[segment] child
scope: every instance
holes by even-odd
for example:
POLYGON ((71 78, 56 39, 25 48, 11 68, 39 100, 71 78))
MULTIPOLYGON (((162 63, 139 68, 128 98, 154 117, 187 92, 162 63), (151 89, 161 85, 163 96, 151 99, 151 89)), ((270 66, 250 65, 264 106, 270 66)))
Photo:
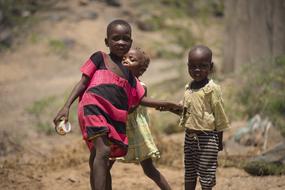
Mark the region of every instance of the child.
POLYGON ((212 51, 206 46, 199 45, 193 47, 188 54, 188 74, 192 77, 193 81, 186 86, 183 103, 183 110, 180 125, 185 128, 184 160, 185 170, 185 190, 194 190, 196 186, 197 178, 199 176, 199 180, 203 190, 211 190, 214 185, 215 187, 216 180, 217 158, 218 154, 223 148, 223 130, 229 127, 228 120, 224 110, 220 86, 216 84, 213 80, 209 80, 208 75, 213 70, 212 51))
MULTIPOLYGON (((129 115, 127 125, 127 134, 129 141, 128 154, 123 158, 127 162, 139 162, 141 165, 145 174, 157 184, 161 189, 165 190, 169 190, 171 189, 169 185, 164 177, 155 167, 153 163, 152 158, 159 158, 160 155, 152 137, 149 127, 149 122, 146 107, 139 106, 129 115)), ((131 49, 123 59, 123 64, 138 78, 144 73, 147 68, 149 64, 149 58, 139 49, 131 49)), ((141 82, 145 89, 147 93, 147 90, 145 84, 141 82)))
POLYGON ((126 123, 128 112, 130 108, 137 105, 141 102, 145 105, 155 107, 162 105, 171 108, 177 107, 177 105, 169 102, 157 102, 144 98, 145 91, 143 87, 135 77, 129 72, 127 68, 123 66, 122 61, 123 56, 128 52, 132 44, 131 31, 131 27, 125 20, 113 20, 107 27, 107 36, 105 39, 106 46, 109 47, 110 53, 97 52, 92 55, 81 68, 82 76, 81 80, 75 86, 65 104, 54 119, 56 125, 61 119, 68 120, 69 110, 70 107, 77 97, 79 97, 78 114, 78 118, 83 137, 87 144, 90 151, 90 183, 93 190, 104 190, 110 187, 106 187, 106 180, 108 176, 110 166, 109 157, 117 157, 124 156, 127 151, 128 140, 126 136, 126 123))
POLYGON ((199 45, 193 47, 188 54, 188 74, 192 77, 193 81, 186 87, 184 96, 182 117, 180 125, 185 127, 186 131, 184 148, 185 180, 185 189, 194 190, 196 186, 197 177, 200 176, 200 183, 203 190, 211 190, 216 183, 216 179, 215 175, 217 166, 217 161, 218 151, 223 150, 223 130, 229 127, 228 120, 224 111, 223 103, 220 86, 213 82, 213 80, 209 80, 208 75, 213 70, 212 51, 206 46, 199 45))

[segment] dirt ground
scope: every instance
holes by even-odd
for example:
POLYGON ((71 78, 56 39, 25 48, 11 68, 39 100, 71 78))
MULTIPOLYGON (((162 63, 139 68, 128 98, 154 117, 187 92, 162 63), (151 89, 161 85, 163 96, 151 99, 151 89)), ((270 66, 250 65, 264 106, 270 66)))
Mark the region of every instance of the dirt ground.
MULTIPOLYGON (((107 6, 101 2, 97 2, 84 6, 78 2, 89 2, 87 1, 70 0, 68 4, 61 0, 54 11, 42 13, 42 20, 29 33, 27 38, 7 52, 1 54, 0 65, 0 103, 1 107, 0 114, 1 119, 0 128, 0 190, 22 189, 29 190, 57 190, 61 189, 70 190, 81 190, 89 189, 88 151, 81 137, 77 124, 73 122, 73 132, 65 136, 51 135, 47 136, 34 130, 35 118, 27 111, 35 102, 51 96, 61 97, 63 102, 65 92, 69 91, 80 77, 79 67, 92 52, 96 50, 108 51, 104 44, 106 24, 114 18, 125 18, 131 20, 128 12, 127 1, 122 1, 124 6, 120 9, 107 6), (50 45, 53 39, 60 39, 67 43, 68 48, 63 50, 59 47, 50 45), (91 20, 90 15, 95 12, 99 16, 91 20)), ((278 190, 285 189, 285 176, 252 177, 241 169, 230 167, 219 167, 217 174, 217 181, 216 190, 278 190)), ((183 188, 183 166, 182 161, 183 133, 168 136, 158 135, 156 141, 161 143, 159 147, 175 146, 174 156, 170 157, 167 153, 162 154, 163 160, 172 159, 172 165, 159 163, 158 168, 165 176, 174 190, 183 188)), ((116 163, 112 169, 113 183, 113 190, 146 190, 159 189, 156 185, 144 175, 140 165, 133 164, 116 163)), ((165 65, 161 66, 161 60, 152 60, 152 64, 145 77, 148 82, 164 80, 173 75, 180 75, 174 71, 163 77, 155 77, 161 67, 168 67, 167 60, 165 65)), ((134 35, 135 43, 139 44, 158 36, 158 34, 144 34, 134 27, 134 35)), ((55 115, 58 110, 54 110, 51 115, 55 115)), ((49 120, 52 128, 51 118, 44 118, 49 120)), ((231 146, 226 148, 230 150, 231 146)))

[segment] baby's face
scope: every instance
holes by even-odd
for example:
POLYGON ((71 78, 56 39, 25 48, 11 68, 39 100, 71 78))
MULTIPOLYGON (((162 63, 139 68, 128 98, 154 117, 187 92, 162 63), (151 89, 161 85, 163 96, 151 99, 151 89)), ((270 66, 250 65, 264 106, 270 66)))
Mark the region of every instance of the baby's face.
POLYGON ((146 63, 146 60, 143 54, 139 51, 135 49, 131 49, 123 58, 123 65, 127 67, 132 73, 134 75, 137 77, 139 77, 145 72, 148 67, 148 65, 150 64, 146 63))

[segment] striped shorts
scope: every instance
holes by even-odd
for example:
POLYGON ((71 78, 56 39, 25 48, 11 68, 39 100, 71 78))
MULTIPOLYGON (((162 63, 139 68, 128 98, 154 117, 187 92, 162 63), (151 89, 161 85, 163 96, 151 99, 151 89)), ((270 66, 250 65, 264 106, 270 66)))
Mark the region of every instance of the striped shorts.
POLYGON ((187 132, 185 133, 184 154, 185 178, 185 183, 194 183, 197 179, 198 176, 202 188, 210 188, 216 185, 216 180, 217 159, 218 153, 218 136, 216 132, 211 131, 207 132, 203 133, 203 132, 197 134, 195 133, 188 134, 187 132))

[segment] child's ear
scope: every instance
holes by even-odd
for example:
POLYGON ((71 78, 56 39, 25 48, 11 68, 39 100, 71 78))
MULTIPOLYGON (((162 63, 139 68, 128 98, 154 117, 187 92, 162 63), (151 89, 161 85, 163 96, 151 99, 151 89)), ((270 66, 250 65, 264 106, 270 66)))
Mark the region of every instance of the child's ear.
POLYGON ((107 38, 105 38, 104 42, 105 40, 105 44, 108 48, 109 47, 107 38))
POLYGON ((214 67, 214 62, 211 62, 210 65, 210 70, 212 71, 214 67))

